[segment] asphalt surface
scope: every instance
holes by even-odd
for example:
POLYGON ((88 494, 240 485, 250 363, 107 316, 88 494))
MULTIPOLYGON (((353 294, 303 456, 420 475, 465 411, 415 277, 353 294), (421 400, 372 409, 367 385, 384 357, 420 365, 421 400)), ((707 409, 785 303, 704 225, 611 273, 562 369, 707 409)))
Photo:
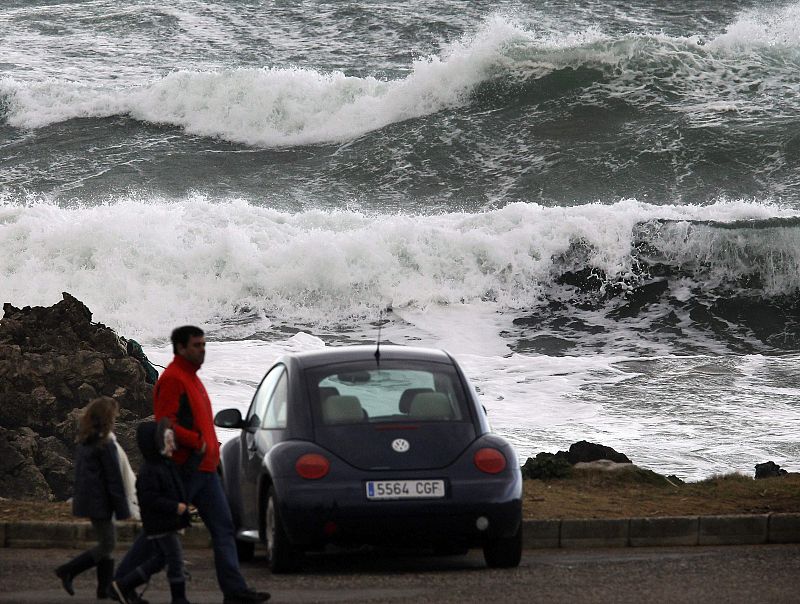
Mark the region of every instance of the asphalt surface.
MULTIPOLYGON (((467 556, 435 557, 398 552, 376 551, 341 552, 309 556, 304 571, 295 575, 274 577, 265 569, 263 556, 241 567, 251 586, 272 592, 272 602, 518 602, 558 604, 591 603, 747 603, 760 604, 800 602, 800 544, 713 546, 638 548, 525 550, 520 568, 506 570, 487 570, 480 552, 473 549, 467 556)), ((49 604, 63 601, 75 604, 94 603, 94 575, 90 572, 75 579, 76 597, 68 597, 53 573, 53 568, 78 552, 73 549, 28 549, 0 548, 0 602, 49 604)), ((194 604, 220 603, 223 599, 216 586, 210 549, 185 550, 191 578, 186 594, 194 604)), ((169 603, 168 589, 163 573, 154 578, 145 595, 152 604, 169 603)))

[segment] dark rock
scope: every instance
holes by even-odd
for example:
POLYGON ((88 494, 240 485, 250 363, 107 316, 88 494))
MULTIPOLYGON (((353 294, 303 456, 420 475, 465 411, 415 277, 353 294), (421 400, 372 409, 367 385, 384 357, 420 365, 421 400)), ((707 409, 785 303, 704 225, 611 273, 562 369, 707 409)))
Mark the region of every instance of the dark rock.
POLYGON ((86 404, 92 399, 97 397, 98 395, 95 389, 88 383, 84 382, 78 387, 77 392, 79 398, 82 404, 86 404))
POLYGON ((571 473, 572 465, 562 456, 545 452, 540 452, 533 458, 528 458, 522 467, 522 474, 524 479, 536 479, 547 480, 567 477, 571 473))
POLYGON ((571 445, 566 456, 569 462, 573 465, 580 462, 589 462, 604 459, 610 460, 617 463, 631 463, 631 460, 625 455, 616 451, 612 448, 598 444, 585 441, 580 441, 571 445))
POLYGON ((789 473, 773 462, 769 460, 768 462, 757 464, 755 466, 755 478, 758 479, 782 476, 789 473))
MULTIPOLYGON (((5 497, 13 497, 18 499, 50 500, 54 497, 50 486, 36 463, 36 454, 38 453, 37 436, 30 428, 23 428, 17 431, 8 430, 0 426, 0 492, 5 497)), ((70 462, 69 469, 73 468, 70 462)))
POLYGON ((72 494, 73 482, 74 478, 73 474, 72 453, 68 447, 54 436, 39 438, 37 444, 38 450, 35 460, 38 468, 50 488, 55 499, 60 500, 68 499, 72 494))
POLYGON ((51 500, 64 500, 72 496, 73 478, 72 452, 66 444, 56 437, 41 437, 29 428, 10 430, 0 427, 0 492, 4 493, 3 497, 12 497, 16 499, 51 500))
POLYGON ((147 384, 145 369, 140 361, 129 355, 125 341, 106 325, 92 322, 92 314, 84 304, 65 292, 62 301, 50 307, 27 307, 20 309, 8 303, 3 305, 4 315, 0 323, 0 468, 0 496, 27 499, 67 498, 71 495, 75 439, 80 412, 90 400, 103 393, 116 399, 121 408, 115 432, 135 468, 140 457, 135 442, 135 427, 142 419, 152 414, 152 384, 147 384))
POLYGON ((62 301, 51 307, 26 307, 20 310, 8 303, 4 304, 3 330, 0 334, 0 342, 17 345, 29 352, 49 352, 60 351, 73 352, 80 349, 99 351, 112 356, 123 356, 125 350, 115 333, 104 325, 91 322, 92 314, 84 304, 69 294, 64 292, 62 301), (33 325, 37 326, 36 330, 29 329, 33 325))
POLYGON ((650 304, 656 304, 669 286, 668 282, 665 278, 664 280, 654 281, 636 287, 626 294, 627 302, 626 304, 609 313, 609 316, 616 319, 636 317, 643 308, 650 304))
POLYGON ((598 291, 602 289, 603 285, 607 283, 608 279, 605 273, 599 269, 585 267, 575 271, 566 271, 559 276, 556 280, 557 283, 561 284, 574 286, 582 291, 598 291))

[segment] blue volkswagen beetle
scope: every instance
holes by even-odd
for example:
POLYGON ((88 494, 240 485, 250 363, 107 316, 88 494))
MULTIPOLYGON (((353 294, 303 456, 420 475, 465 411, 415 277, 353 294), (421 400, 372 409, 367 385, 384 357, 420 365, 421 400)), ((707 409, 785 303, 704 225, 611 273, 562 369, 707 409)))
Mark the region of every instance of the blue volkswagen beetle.
POLYGON ((240 557, 252 557, 256 542, 266 542, 268 565, 274 573, 296 571, 306 550, 318 550, 329 543, 422 546, 449 553, 465 552, 472 547, 481 547, 488 567, 514 567, 520 563, 522 543, 521 501, 522 479, 515 451, 503 438, 491 433, 483 410, 459 365, 448 353, 438 350, 386 345, 338 347, 283 356, 265 373, 244 419, 238 409, 221 410, 215 417, 216 426, 240 429, 240 434, 222 446, 221 472, 235 520, 240 557))

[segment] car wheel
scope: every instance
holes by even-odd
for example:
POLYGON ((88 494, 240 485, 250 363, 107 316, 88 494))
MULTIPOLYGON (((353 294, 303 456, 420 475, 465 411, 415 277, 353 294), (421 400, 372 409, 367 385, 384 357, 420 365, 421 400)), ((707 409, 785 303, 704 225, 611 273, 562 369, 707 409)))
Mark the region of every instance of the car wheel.
POLYGON ((251 561, 254 557, 255 551, 255 543, 246 541, 242 541, 237 539, 236 544, 238 560, 241 562, 247 562, 251 561))
POLYGON ((271 572, 277 574, 293 572, 299 567, 302 553, 290 543, 282 522, 274 487, 271 486, 268 491, 265 509, 265 524, 267 555, 267 562, 271 572))
POLYGON ((515 534, 509 537, 499 537, 491 539, 485 543, 483 548, 485 561, 490 568, 509 568, 518 566, 521 560, 522 548, 522 524, 521 521, 515 534))

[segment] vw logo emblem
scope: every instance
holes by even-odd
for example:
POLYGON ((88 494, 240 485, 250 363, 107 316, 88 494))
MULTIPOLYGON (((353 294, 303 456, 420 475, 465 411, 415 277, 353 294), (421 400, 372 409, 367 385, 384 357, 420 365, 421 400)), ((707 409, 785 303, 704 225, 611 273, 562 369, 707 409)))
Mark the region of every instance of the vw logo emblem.
POLYGON ((394 451, 400 453, 407 452, 410 447, 410 443, 406 440, 402 438, 399 438, 392 441, 391 446, 394 451))

